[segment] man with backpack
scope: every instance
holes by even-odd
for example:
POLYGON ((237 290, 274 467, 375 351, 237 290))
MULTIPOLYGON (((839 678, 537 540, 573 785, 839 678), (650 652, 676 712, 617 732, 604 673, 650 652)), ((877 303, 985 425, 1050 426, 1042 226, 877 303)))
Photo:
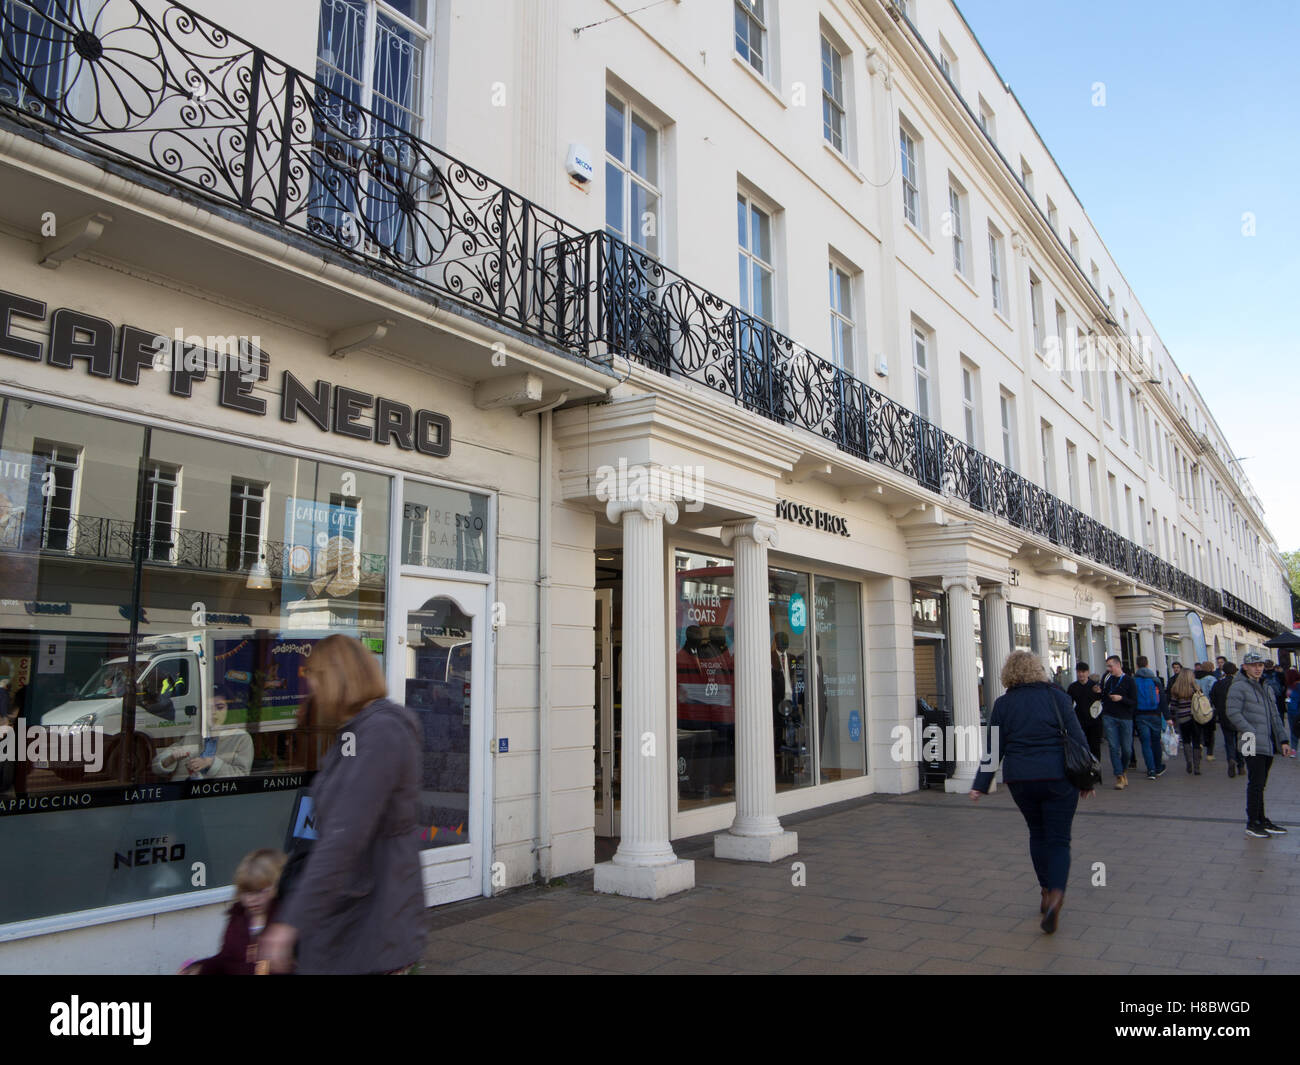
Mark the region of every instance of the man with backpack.
POLYGON ((1161 740, 1163 722, 1161 712, 1162 695, 1159 680, 1149 665, 1147 656, 1138 656, 1137 669, 1133 679, 1137 699, 1134 719, 1147 771, 1147 778, 1153 780, 1166 773, 1161 740))

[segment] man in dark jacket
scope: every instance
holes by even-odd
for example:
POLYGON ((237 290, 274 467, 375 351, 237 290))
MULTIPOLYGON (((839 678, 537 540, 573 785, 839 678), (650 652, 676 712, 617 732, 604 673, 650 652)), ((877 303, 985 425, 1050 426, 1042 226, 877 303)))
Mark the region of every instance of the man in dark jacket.
POLYGON ((1100 717, 1092 717, 1091 706, 1101 698, 1102 692, 1099 679, 1090 679, 1090 668, 1088 663, 1080 661, 1076 665, 1076 680, 1068 687, 1067 692, 1072 701, 1076 716, 1094 757, 1100 761, 1100 749, 1104 726, 1100 717))
POLYGON ((1215 711, 1215 716, 1224 740, 1224 750, 1228 763, 1228 774, 1230 778, 1245 771, 1245 764, 1240 755, 1236 730, 1227 719, 1225 710, 1228 691, 1238 670, 1233 662, 1225 662, 1222 667, 1224 675, 1211 688, 1210 699, 1215 711))
POLYGON ((1134 715, 1137 705, 1137 694, 1132 677, 1124 673, 1120 658, 1113 654, 1106 659, 1107 673, 1102 682, 1103 724, 1116 780, 1113 788, 1121 790, 1127 787, 1127 769, 1133 754, 1134 715))

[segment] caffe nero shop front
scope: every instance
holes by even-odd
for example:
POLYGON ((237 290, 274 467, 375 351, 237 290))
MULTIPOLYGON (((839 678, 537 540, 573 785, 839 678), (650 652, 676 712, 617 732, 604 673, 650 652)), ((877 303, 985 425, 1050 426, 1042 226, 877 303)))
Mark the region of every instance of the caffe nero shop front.
POLYGON ((480 893, 483 740, 486 617, 493 566, 495 495, 385 468, 385 452, 409 464, 448 455, 452 425, 445 415, 281 369, 262 350, 242 351, 242 362, 191 350, 168 352, 155 334, 13 293, 0 293, 0 365, 32 384, 0 387, 0 682, 14 727, 0 748, 0 837, 8 873, 0 901, 0 937, 9 939, 223 899, 239 858, 257 847, 283 847, 291 811, 332 738, 303 716, 305 664, 318 641, 337 632, 358 638, 382 660, 390 686, 420 717, 424 745, 420 836, 429 902, 480 893), (314 424, 320 444, 310 451, 239 436, 276 418, 284 424, 314 424), (174 419, 150 418, 131 411, 131 389, 167 394, 174 419), (115 406, 58 401, 51 383, 61 379, 115 406))

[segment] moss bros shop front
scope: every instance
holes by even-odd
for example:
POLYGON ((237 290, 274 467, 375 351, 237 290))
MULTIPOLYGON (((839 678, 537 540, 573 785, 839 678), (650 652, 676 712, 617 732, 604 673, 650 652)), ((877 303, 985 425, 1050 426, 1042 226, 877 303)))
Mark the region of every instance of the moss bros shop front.
MULTIPOLYGON (((0 939, 18 939, 224 901, 236 862, 254 847, 281 846, 297 790, 308 785, 329 737, 298 721, 303 666, 318 640, 338 632, 359 638, 382 659, 391 691, 418 714, 424 743, 420 833, 429 903, 480 894, 484 888, 490 613, 494 580, 495 494, 441 480, 474 464, 454 460, 450 414, 390 397, 439 396, 466 418, 473 405, 409 366, 384 366, 385 397, 366 387, 374 366, 312 357, 300 333, 278 328, 281 355, 246 344, 243 362, 187 343, 168 347, 154 330, 131 324, 148 316, 152 286, 88 291, 67 283, 0 293, 0 595, 0 667, 24 743, 0 798, 0 844, 7 871, 0 902, 0 939), (78 733, 84 742, 77 758, 65 740, 78 733)), ((266 321, 247 323, 249 333, 268 333, 266 321)))

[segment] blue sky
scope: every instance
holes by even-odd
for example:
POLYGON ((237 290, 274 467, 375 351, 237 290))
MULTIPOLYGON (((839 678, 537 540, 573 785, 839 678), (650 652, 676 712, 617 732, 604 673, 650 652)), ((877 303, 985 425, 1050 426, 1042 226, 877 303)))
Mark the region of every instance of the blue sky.
POLYGON ((1191 376, 1238 456, 1264 505, 1266 520, 1282 551, 1300 548, 1300 298, 1300 103, 1294 79, 1300 30, 1300 0, 1260 0, 1238 5, 1195 0, 1094 0, 1087 4, 1054 0, 957 0, 959 9, 1040 133, 1181 371, 1191 376), (1095 82, 1105 83, 1105 107, 1091 104, 1095 82), (1255 236, 1242 235, 1244 212, 1255 214, 1255 236))

